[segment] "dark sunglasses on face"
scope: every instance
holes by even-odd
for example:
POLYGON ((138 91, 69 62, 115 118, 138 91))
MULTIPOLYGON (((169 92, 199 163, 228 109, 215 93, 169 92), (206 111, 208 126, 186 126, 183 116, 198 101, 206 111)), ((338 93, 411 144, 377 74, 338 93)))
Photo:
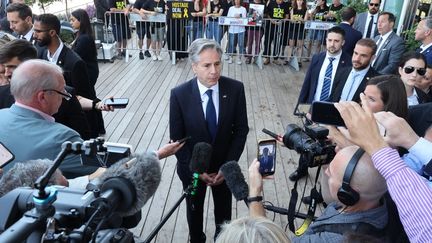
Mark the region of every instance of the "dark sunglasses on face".
POLYGON ((377 3, 369 3, 369 6, 373 7, 372 6, 378 7, 381 5, 377 3))
POLYGON ((408 67, 404 67, 404 71, 406 74, 410 74, 416 70, 417 72, 417 74, 421 75, 419 76, 424 76, 426 72, 426 69, 424 68, 415 68, 411 66, 406 66, 408 67))

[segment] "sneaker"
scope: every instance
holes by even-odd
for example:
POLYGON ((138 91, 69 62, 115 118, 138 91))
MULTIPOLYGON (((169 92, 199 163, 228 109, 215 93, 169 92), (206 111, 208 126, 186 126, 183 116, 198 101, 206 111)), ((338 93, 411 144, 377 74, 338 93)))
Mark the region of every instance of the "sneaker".
POLYGON ((251 58, 246 58, 245 62, 246 64, 250 64, 251 62, 251 58))
POLYGON ((162 61, 163 61, 163 57, 162 59, 161 55, 155 55, 157 56, 157 60, 162 61))
POLYGON ((151 57, 151 55, 149 51, 147 49, 144 53, 145 56, 147 57, 151 57))
POLYGON ((236 63, 239 65, 243 64, 242 63, 241 57, 240 59, 239 57, 236 63))
POLYGON ((263 64, 266 65, 268 65, 270 63, 270 59, 268 58, 264 58, 263 64))
POLYGON ((123 60, 123 56, 122 53, 118 53, 120 54, 117 54, 116 59, 121 60, 123 60))
POLYGON ((229 56, 228 63, 231 64, 233 63, 233 59, 230 57, 229 56))
POLYGON ((144 59, 144 55, 142 51, 140 51, 139 54, 139 59, 143 60, 144 59))
POLYGON ((224 55, 224 60, 230 60, 231 57, 229 55, 225 54, 224 55))

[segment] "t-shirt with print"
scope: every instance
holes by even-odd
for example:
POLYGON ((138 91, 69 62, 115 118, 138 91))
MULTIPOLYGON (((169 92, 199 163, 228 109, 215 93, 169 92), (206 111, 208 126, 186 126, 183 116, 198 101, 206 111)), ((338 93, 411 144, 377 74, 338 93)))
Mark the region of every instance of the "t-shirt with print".
MULTIPOLYGON (((223 11, 223 5, 221 0, 219 0, 219 1, 216 5, 213 0, 212 2, 211 0, 210 5, 210 13, 214 14, 218 14, 222 8, 223 11)), ((218 17, 211 17, 210 16, 209 21, 218 21, 218 17)))
POLYGON ((265 10, 266 14, 269 18, 276 19, 284 19, 285 17, 285 15, 289 15, 290 10, 290 6, 289 3, 285 2, 281 2, 279 5, 275 0, 270 0, 270 2, 265 10))
POLYGON ((329 11, 329 7, 325 5, 324 4, 324 8, 318 8, 315 14, 314 19, 316 21, 326 21, 325 16, 328 12, 329 11))
MULTIPOLYGON (((109 0, 109 7, 111 8, 115 8, 118 10, 124 10, 129 3, 129 0, 109 0)), ((111 14, 111 21, 112 23, 121 24, 128 22, 128 17, 123 13, 115 13, 111 14)))

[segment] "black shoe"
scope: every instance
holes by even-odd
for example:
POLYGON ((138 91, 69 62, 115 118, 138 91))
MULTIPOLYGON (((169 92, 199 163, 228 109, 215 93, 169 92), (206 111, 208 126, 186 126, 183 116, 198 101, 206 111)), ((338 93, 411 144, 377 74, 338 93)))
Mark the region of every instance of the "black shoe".
MULTIPOLYGON (((311 196, 306 196, 302 198, 302 202, 305 204, 310 205, 311 201, 311 196)), ((321 194, 319 194, 319 196, 316 200, 317 203, 323 203, 323 199, 321 194)))
POLYGON ((289 179, 292 181, 296 181, 305 176, 308 174, 307 171, 301 171, 295 170, 294 172, 290 174, 289 179))
POLYGON ((144 53, 145 56, 147 57, 151 57, 151 55, 149 51, 147 49, 144 53))
POLYGON ((144 55, 143 52, 139 52, 139 59, 143 60, 144 59, 144 55))

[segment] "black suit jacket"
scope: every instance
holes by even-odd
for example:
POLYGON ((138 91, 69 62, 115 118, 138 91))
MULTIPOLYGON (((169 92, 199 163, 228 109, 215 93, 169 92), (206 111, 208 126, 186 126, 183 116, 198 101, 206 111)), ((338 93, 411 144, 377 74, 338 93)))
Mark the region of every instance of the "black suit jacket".
MULTIPOLYGON (((326 56, 326 52, 322 52, 313 56, 309 67, 305 77, 304 82, 301 89, 298 101, 298 103, 306 103, 310 104, 314 100, 314 96, 316 91, 320 71, 326 56)), ((350 56, 344 52, 342 52, 336 72, 335 77, 337 77, 341 68, 346 66, 351 67, 351 56, 350 56)), ((331 93, 330 96, 331 98, 331 93)))
MULTIPOLYGON (((67 47, 64 46, 59 56, 56 64, 62 68, 66 84, 74 88, 76 92, 76 94, 92 100, 96 98, 96 93, 94 87, 90 83, 86 65, 82 59, 73 51, 67 47)), ((47 53, 48 51, 45 47, 42 53, 42 59, 48 60, 47 53)))
POLYGON ((345 32, 345 42, 343 46, 343 51, 347 53, 351 56, 353 55, 353 51, 358 40, 360 40, 362 37, 362 33, 352 28, 349 24, 343 23, 339 24, 339 25, 345 32))
POLYGON ((191 173, 189 169, 189 164, 194 145, 199 142, 205 142, 211 144, 213 149, 211 162, 208 171, 209 173, 218 172, 221 165, 228 161, 234 160, 238 161, 243 151, 247 134, 249 130, 248 125, 246 107, 244 88, 241 82, 223 76, 219 80, 219 105, 218 128, 214 141, 212 141, 208 131, 196 78, 195 78, 171 90, 170 105, 170 137, 174 140, 178 140, 187 136, 192 136, 176 154, 177 160, 177 172, 183 183, 189 183, 191 179, 191 173))
POLYGON ((408 112, 409 110, 408 117, 408 121, 411 126, 418 136, 424 136, 426 131, 428 127, 432 125, 432 103, 423 103, 425 104, 421 104, 414 106, 410 106, 408 112))
POLYGON ((95 42, 93 38, 86 34, 80 34, 72 47, 72 50, 81 57, 81 58, 85 63, 86 64, 89 77, 90 85, 94 86, 96 82, 99 75, 99 70, 97 60, 97 54, 95 42))
MULTIPOLYGON (((330 101, 334 102, 338 102, 341 98, 342 92, 350 73, 353 69, 350 67, 345 67, 341 69, 341 71, 338 76, 335 77, 330 99, 330 101)), ((369 79, 378 75, 379 75, 379 73, 371 67, 370 67, 353 96, 352 101, 359 102, 360 102, 360 93, 363 92, 369 79)))

